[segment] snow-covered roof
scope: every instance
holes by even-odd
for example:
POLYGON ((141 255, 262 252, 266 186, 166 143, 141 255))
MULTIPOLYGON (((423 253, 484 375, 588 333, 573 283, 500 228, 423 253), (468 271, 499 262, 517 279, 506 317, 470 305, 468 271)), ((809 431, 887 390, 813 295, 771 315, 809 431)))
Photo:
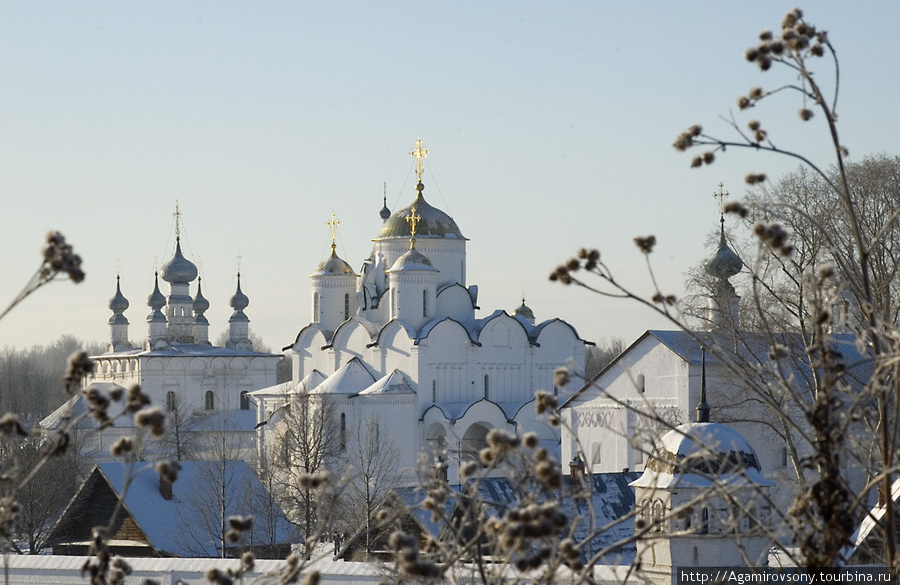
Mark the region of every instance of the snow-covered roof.
POLYGON ((415 392, 406 379, 399 371, 395 369, 389 374, 383 377, 367 388, 358 394, 362 395, 402 394, 414 394, 415 392))
MULTIPOLYGON (((166 554, 178 556, 197 556, 205 551, 205 556, 215 556, 217 551, 213 542, 201 543, 184 534, 176 527, 202 524, 203 509, 195 504, 193 499, 204 490, 215 489, 210 484, 210 468, 220 466, 222 462, 210 461, 183 461, 181 471, 173 487, 173 498, 167 501, 160 493, 160 479, 152 464, 137 464, 124 498, 124 507, 156 550, 166 554)), ((224 463, 230 486, 247 485, 250 493, 263 494, 266 490, 245 461, 229 460, 224 463)), ((128 465, 120 462, 98 463, 97 469, 117 495, 122 494, 127 475, 130 471, 128 465)), ((290 542, 292 535, 286 518, 278 509, 279 519, 276 532, 276 542, 290 542)), ((251 510, 242 508, 238 498, 231 498, 226 503, 226 515, 248 514, 251 510)), ((215 505, 214 495, 210 494, 211 505, 215 505)))
POLYGON ((701 422, 684 424, 666 433, 661 439, 659 446, 653 451, 642 475, 632 486, 653 488, 688 487, 708 487, 714 484, 727 483, 732 486, 740 484, 770 486, 775 483, 762 476, 759 461, 755 451, 743 435, 730 426, 720 423, 701 422))
POLYGON ((358 357, 354 357, 310 391, 315 394, 326 393, 347 394, 351 395, 358 394, 376 382, 374 377, 358 357))
POLYGON ((220 347, 204 344, 172 342, 167 348, 146 350, 139 348, 110 352, 95 356, 91 359, 101 359, 117 357, 172 357, 185 356, 196 357, 200 356, 223 357, 283 357, 278 354, 220 347))
MULTIPOLYGON (((559 502, 574 525, 573 536, 577 542, 584 542, 590 536, 590 545, 582 548, 585 557, 592 556, 598 552, 619 543, 626 543, 634 533, 633 519, 630 515, 634 508, 634 493, 628 484, 637 478, 637 472, 592 474, 586 478, 592 486, 590 502, 587 498, 560 498, 559 502)), ((519 497, 519 493, 508 478, 482 478, 478 485, 478 495, 481 500, 497 508, 499 514, 514 505, 519 497)), ((629 563, 636 556, 633 542, 616 549, 599 561, 603 564, 629 563)))

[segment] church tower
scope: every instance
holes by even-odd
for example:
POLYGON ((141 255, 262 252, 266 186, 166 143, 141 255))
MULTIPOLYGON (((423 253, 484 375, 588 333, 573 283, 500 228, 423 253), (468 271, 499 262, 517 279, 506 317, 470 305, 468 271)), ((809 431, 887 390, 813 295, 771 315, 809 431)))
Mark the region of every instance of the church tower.
POLYGON ((249 337, 249 319, 243 311, 249 304, 249 298, 241 291, 240 282, 240 271, 237 274, 237 288, 235 294, 231 297, 230 304, 234 311, 232 315, 229 319, 229 339, 225 346, 232 349, 247 350, 252 350, 252 343, 249 337))
MULTIPOLYGON (((729 279, 739 273, 743 267, 741 259, 731 250, 726 241, 724 229, 724 214, 720 212, 720 233, 719 246, 716 252, 704 261, 704 270, 716 280, 708 301, 708 321, 710 330, 726 327, 733 330, 737 330, 739 325, 739 297, 729 279)), ((728 194, 724 192, 720 183, 720 191, 714 195, 722 199, 728 194)))
POLYGON ((198 344, 210 345, 209 338, 209 323, 204 314, 209 308, 209 302, 202 294, 202 277, 198 277, 198 286, 197 293, 193 301, 192 307, 194 315, 194 321, 192 330, 194 342, 198 344))
POLYGON ((161 275, 163 279, 170 284, 170 293, 167 300, 167 338, 169 342, 193 343, 193 300, 189 294, 190 283, 194 281, 198 275, 197 267, 183 256, 180 243, 180 211, 176 203, 176 249, 173 258, 163 265, 161 275))
POLYGON ((159 275, 156 271, 154 289, 148 299, 147 305, 151 308, 151 312, 147 319, 148 325, 148 336, 145 348, 147 350, 160 349, 168 346, 167 335, 167 321, 165 316, 162 311, 166 304, 166 298, 161 292, 158 285, 159 275))
POLYGON ((706 400, 705 352, 702 353, 701 398, 696 410, 696 422, 684 424, 668 432, 660 438, 640 478, 630 484, 635 489, 635 532, 642 537, 637 539, 637 558, 646 576, 655 582, 668 585, 676 581, 675 569, 689 567, 765 566, 771 539, 771 508, 768 490, 775 484, 763 476, 756 452, 741 434, 728 425, 709 422, 710 408, 706 400))
POLYGON ((410 249, 396 260, 387 272, 388 280, 390 318, 398 320, 410 326, 418 333, 424 324, 431 320, 435 313, 437 270, 428 258, 416 249, 416 228, 421 218, 414 205, 406 219, 410 225, 410 249))
POLYGON ((336 330, 339 325, 357 313, 357 297, 356 282, 357 276, 348 263, 339 257, 336 253, 336 228, 340 223, 333 213, 331 220, 327 223, 331 228, 332 234, 331 253, 329 258, 318 265, 315 272, 309 276, 312 281, 312 322, 319 324, 321 328, 332 333, 336 330))
POLYGON ((117 287, 115 295, 111 298, 108 305, 113 314, 109 321, 110 329, 110 343, 108 351, 118 351, 128 349, 132 347, 128 339, 128 328, 129 322, 123 313, 129 307, 129 303, 122 293, 120 287, 120 277, 117 275, 117 287))
MULTIPOLYGON (((439 274, 435 283, 438 288, 457 283, 466 287, 466 240, 455 221, 447 214, 428 203, 424 196, 425 185, 421 182, 424 169, 424 161, 428 151, 422 147, 421 139, 418 139, 414 150, 410 153, 416 160, 416 171, 418 178, 416 198, 411 205, 396 212, 385 220, 379 236, 374 239, 373 260, 383 257, 383 267, 392 267, 400 257, 410 250, 409 240, 413 237, 411 230, 412 226, 408 219, 413 208, 419 218, 416 223, 416 245, 419 252, 427 257, 439 274)), ((386 205, 382 212, 382 218, 387 210, 386 205)))

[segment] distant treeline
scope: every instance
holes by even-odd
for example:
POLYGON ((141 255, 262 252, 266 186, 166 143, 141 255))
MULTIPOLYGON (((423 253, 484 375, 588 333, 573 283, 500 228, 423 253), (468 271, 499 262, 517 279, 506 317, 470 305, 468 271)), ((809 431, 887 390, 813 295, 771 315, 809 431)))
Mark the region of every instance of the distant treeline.
POLYGON ((14 412, 27 421, 38 421, 60 406, 68 398, 62 381, 65 374, 67 358, 73 352, 83 349, 90 355, 97 355, 106 351, 106 345, 98 342, 85 343, 70 335, 64 335, 56 341, 46 345, 40 345, 27 349, 18 349, 7 345, 0 352, 0 412, 14 412))

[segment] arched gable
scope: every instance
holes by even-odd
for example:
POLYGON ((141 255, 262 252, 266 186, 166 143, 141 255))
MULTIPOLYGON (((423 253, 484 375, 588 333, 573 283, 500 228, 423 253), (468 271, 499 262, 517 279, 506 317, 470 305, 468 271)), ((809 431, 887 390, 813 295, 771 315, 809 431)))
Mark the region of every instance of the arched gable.
POLYGON ((414 344, 416 337, 415 331, 409 329, 403 322, 396 320, 392 320, 384 325, 379 332, 376 342, 379 347, 386 351, 396 351, 407 357, 410 355, 411 347, 414 344))
POLYGON ((465 363, 467 349, 472 346, 472 341, 466 328, 460 323, 450 318, 445 318, 431 326, 427 331, 423 333, 424 337, 419 340, 420 347, 429 349, 429 361, 436 363, 465 363))
POLYGON ((420 420, 424 423, 426 427, 436 423, 446 424, 450 422, 449 418, 442 408, 436 404, 431 404, 424 412, 420 420))
MULTIPOLYGON (((368 329, 355 317, 353 317, 341 324, 336 331, 333 337, 332 344, 336 352, 358 356, 362 356, 366 348, 372 341, 372 337, 368 329)), ((341 355, 342 360, 347 359, 350 355, 341 355)))
POLYGON ((438 293, 436 299, 436 315, 448 317, 460 321, 470 320, 474 318, 474 314, 475 306, 472 297, 467 289, 458 283, 454 283, 441 289, 438 293))
POLYGON ((492 347, 499 350, 515 348, 522 349, 529 347, 530 343, 527 331, 520 321, 510 316, 504 311, 498 311, 489 317, 482 326, 477 341, 485 348, 492 347))
POLYGON ((552 344, 562 337, 568 336, 568 343, 583 342, 573 326, 559 318, 555 318, 541 323, 534 328, 533 333, 536 343, 541 344, 547 343, 552 344))
POLYGON ((306 326, 299 332, 295 341, 291 348, 295 352, 299 354, 303 357, 309 357, 328 344, 328 342, 322 330, 312 324, 306 326))
POLYGON ((469 405, 462 414, 453 421, 453 426, 459 429, 460 425, 467 426, 477 421, 482 421, 487 422, 497 427, 509 425, 510 421, 501 407, 496 403, 487 399, 481 399, 469 405))

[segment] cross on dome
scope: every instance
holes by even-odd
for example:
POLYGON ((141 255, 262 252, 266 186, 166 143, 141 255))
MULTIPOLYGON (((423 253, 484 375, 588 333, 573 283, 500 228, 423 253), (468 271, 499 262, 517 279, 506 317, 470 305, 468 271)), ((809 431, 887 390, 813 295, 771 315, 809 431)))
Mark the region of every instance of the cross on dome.
POLYGON ((179 203, 176 199, 176 209, 172 216, 175 218, 175 228, 176 238, 180 238, 180 223, 181 213, 179 207, 179 203))
POLYGON ((410 244, 411 250, 414 246, 416 233, 416 228, 417 224, 422 218, 416 212, 415 206, 412 206, 409 213, 405 218, 410 225, 410 229, 411 237, 410 244))
POLYGON ((332 241, 331 246, 333 252, 336 248, 336 242, 335 244, 336 236, 336 226, 340 225, 340 221, 336 217, 335 213, 331 213, 331 221, 326 222, 326 226, 327 225, 331 227, 332 237, 332 241))
POLYGON ((424 169, 424 160, 428 154, 428 150, 422 148, 422 144, 421 137, 419 137, 416 143, 416 147, 410 153, 416 160, 416 173, 420 183, 424 169))
POLYGON ((722 221, 724 222, 724 198, 728 197, 729 193, 726 191, 724 191, 724 187, 721 181, 718 186, 720 191, 713 193, 713 197, 719 199, 720 209, 720 213, 722 221))

